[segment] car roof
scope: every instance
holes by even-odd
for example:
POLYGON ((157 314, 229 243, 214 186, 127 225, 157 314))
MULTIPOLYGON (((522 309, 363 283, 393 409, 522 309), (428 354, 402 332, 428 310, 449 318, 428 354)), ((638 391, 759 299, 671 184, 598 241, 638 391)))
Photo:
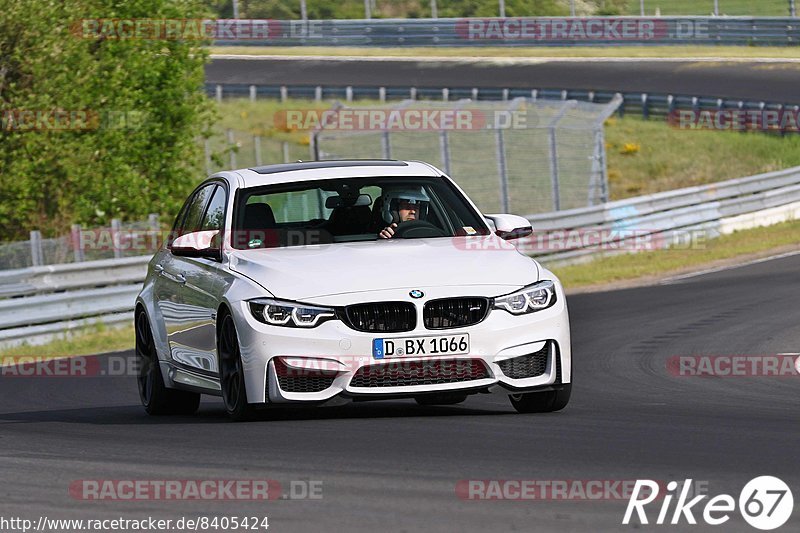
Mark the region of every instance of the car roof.
POLYGON ((416 161, 384 160, 330 160, 322 161, 301 162, 271 165, 235 170, 243 180, 243 187, 254 187, 275 184, 327 179, 367 177, 439 177, 444 173, 427 163, 416 161))

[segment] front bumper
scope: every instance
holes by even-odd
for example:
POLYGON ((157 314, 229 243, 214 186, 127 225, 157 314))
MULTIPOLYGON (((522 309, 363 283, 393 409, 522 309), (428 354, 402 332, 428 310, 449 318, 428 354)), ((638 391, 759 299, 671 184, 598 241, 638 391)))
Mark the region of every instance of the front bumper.
POLYGON ((410 397, 439 392, 492 392, 513 393, 537 390, 571 382, 571 353, 568 314, 563 293, 560 288, 556 305, 543 311, 517 317, 501 310, 492 310, 483 322, 469 327, 430 331, 420 324, 412 331, 396 334, 357 332, 336 319, 310 329, 289 328, 266 325, 253 318, 245 301, 234 306, 249 403, 334 403, 340 401, 410 397), (470 352, 465 355, 375 359, 372 355, 373 339, 461 334, 470 333, 470 352))

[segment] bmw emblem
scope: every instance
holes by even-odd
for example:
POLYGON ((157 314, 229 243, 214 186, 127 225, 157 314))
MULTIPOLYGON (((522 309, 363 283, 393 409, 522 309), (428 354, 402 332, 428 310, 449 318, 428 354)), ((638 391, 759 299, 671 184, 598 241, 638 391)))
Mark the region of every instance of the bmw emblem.
POLYGON ((424 292, 420 290, 411 290, 409 294, 412 298, 417 299, 421 298, 424 296, 424 292))

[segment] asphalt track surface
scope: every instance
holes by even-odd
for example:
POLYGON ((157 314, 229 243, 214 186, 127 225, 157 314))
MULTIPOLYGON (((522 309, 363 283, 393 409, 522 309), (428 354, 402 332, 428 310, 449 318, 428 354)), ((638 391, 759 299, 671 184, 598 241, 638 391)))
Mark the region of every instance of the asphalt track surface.
POLYGON ((206 82, 214 83, 282 85, 394 87, 525 88, 575 89, 607 91, 668 93, 679 95, 761 100, 782 103, 800 103, 800 65, 793 63, 770 62, 766 63, 689 61, 683 62, 651 61, 545 61, 528 63, 481 61, 401 61, 364 59, 357 61, 327 58, 323 59, 214 59, 206 68, 206 82))
MULTIPOLYGON (((559 414, 517 415, 503 397, 477 396, 458 406, 421 408, 411 401, 370 402, 340 407, 268 411, 261 421, 239 424, 226 421, 219 398, 205 400, 197 416, 152 418, 141 409, 132 377, 0 377, 0 517, 101 518, 174 518, 202 515, 268 515, 273 531, 621 531, 625 501, 467 501, 456 496, 457 481, 470 479, 603 480, 700 480, 708 483, 709 494, 738 494, 746 482, 759 475, 778 475, 795 490, 795 513, 783 530, 796 530, 800 519, 800 409, 799 378, 708 378, 676 376, 667 371, 667 361, 674 355, 775 354, 800 351, 800 307, 797 303, 800 254, 662 285, 611 292, 575 295, 569 299, 573 337, 575 386, 571 404, 559 414), (68 495, 71 482, 86 479, 274 479, 287 491, 291 480, 318 480, 324 484, 321 500, 279 500, 267 502, 81 501, 68 495)), ((736 512, 725 526, 648 526, 644 531, 755 531, 736 512)))

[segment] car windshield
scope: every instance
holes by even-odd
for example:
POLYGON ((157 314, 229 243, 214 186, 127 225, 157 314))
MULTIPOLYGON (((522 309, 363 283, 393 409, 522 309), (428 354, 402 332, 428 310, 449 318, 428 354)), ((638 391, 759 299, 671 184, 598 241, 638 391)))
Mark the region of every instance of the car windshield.
POLYGON ((482 217, 448 181, 442 178, 392 178, 355 178, 312 181, 242 189, 237 196, 232 247, 240 249, 249 249, 378 240, 380 232, 387 227, 393 227, 393 238, 432 238, 490 234, 490 230, 482 217))

